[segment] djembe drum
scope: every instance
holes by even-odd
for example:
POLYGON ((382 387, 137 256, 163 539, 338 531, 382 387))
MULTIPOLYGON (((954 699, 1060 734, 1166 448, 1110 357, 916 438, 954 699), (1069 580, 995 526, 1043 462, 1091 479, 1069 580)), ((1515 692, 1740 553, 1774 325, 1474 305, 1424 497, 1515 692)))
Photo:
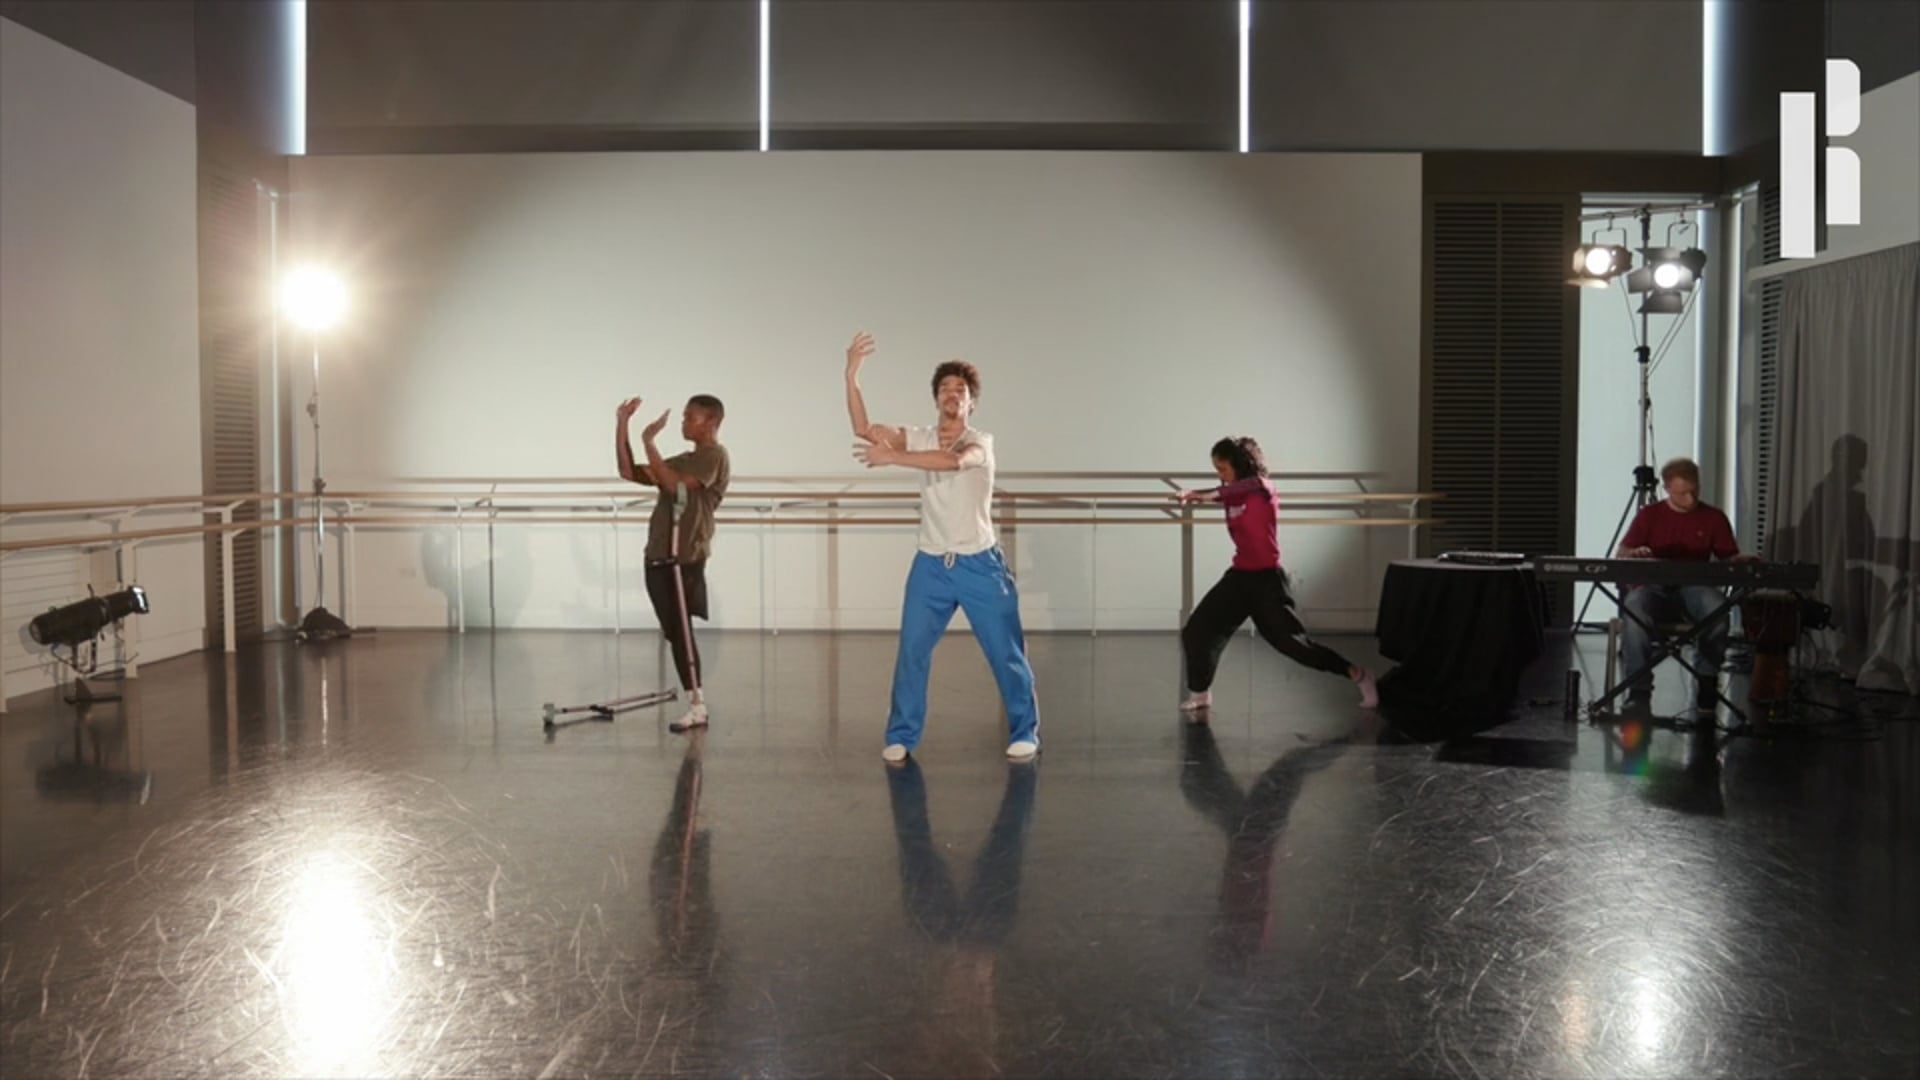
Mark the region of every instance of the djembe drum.
POLYGON ((1757 703, 1785 702, 1790 696, 1789 666, 1788 655, 1798 640, 1800 625, 1798 595, 1780 590, 1757 590, 1740 602, 1743 630, 1754 651, 1754 660, 1748 700, 1757 703))

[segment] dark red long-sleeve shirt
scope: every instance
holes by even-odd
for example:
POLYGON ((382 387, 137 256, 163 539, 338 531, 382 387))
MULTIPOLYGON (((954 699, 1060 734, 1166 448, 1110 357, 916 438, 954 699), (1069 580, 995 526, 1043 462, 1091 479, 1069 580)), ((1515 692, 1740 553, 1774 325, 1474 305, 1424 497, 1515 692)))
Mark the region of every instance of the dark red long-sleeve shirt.
POLYGON ((1649 548, 1656 559, 1685 561, 1729 560, 1740 552, 1727 516, 1717 508, 1699 501, 1692 510, 1683 513, 1672 508, 1665 500, 1645 506, 1635 517, 1621 543, 1622 549, 1649 548))

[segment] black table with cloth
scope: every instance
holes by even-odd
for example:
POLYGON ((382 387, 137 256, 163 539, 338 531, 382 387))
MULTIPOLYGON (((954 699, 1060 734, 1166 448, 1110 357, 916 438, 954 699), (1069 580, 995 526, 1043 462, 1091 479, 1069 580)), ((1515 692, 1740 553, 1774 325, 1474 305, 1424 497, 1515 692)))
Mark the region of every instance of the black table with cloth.
POLYGON ((1425 559, 1396 561, 1389 565, 1384 581, 1376 628, 1381 654, 1399 665, 1378 682, 1383 702, 1390 707, 1431 712, 1433 721, 1450 726, 1481 727, 1504 716, 1513 703, 1523 671, 1545 652, 1545 603, 1531 564, 1484 566, 1425 559))

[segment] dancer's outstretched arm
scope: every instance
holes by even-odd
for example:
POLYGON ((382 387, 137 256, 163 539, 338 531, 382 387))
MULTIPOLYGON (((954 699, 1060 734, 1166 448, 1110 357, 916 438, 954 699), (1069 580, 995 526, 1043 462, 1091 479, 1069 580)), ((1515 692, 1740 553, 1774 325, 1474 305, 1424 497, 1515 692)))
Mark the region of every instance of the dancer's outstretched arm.
POLYGON ((866 442, 904 452, 906 448, 904 429, 888 425, 872 423, 868 417, 858 379, 859 370, 863 363, 876 350, 871 335, 861 332, 855 336, 846 351, 846 398, 853 434, 866 442))
POLYGON ((855 443, 854 457, 870 468, 892 465, 932 471, 955 471, 983 466, 990 457, 990 447, 976 441, 967 443, 956 450, 909 451, 874 442, 855 443))
POLYGON ((1174 496, 1180 503, 1205 502, 1233 503, 1242 500, 1253 492, 1262 489, 1262 480, 1258 478, 1250 478, 1230 482, 1210 489, 1184 490, 1174 496))

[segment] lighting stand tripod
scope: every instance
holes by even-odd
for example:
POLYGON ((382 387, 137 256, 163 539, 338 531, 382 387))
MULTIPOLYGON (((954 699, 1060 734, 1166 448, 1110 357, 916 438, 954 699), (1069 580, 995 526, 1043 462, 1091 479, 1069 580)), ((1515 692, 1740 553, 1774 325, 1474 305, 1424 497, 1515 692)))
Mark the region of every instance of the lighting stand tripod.
POLYGON ((321 437, 319 412, 320 368, 317 334, 312 349, 313 389, 306 409, 313 422, 313 498, 316 526, 315 534, 316 554, 316 607, 307 613, 294 635, 297 642, 328 640, 332 638, 351 636, 355 631, 343 619, 327 610, 325 603, 325 568, 326 542, 323 494, 325 489, 320 460, 321 437))
MULTIPOLYGON (((1651 355, 1650 338, 1650 315, 1644 303, 1640 312, 1639 342, 1635 351, 1639 380, 1638 403, 1638 462, 1633 471, 1633 485, 1603 557, 1613 558, 1629 517, 1655 501, 1658 488, 1656 473, 1650 462, 1649 418, 1651 409, 1650 380, 1651 355)), ((1605 630, 1605 624, 1587 624, 1586 613, 1597 590, 1591 588, 1574 623, 1575 631, 1586 629, 1605 630)), ((1643 252, 1651 246, 1651 207, 1642 207, 1636 212, 1640 222, 1643 252)))

